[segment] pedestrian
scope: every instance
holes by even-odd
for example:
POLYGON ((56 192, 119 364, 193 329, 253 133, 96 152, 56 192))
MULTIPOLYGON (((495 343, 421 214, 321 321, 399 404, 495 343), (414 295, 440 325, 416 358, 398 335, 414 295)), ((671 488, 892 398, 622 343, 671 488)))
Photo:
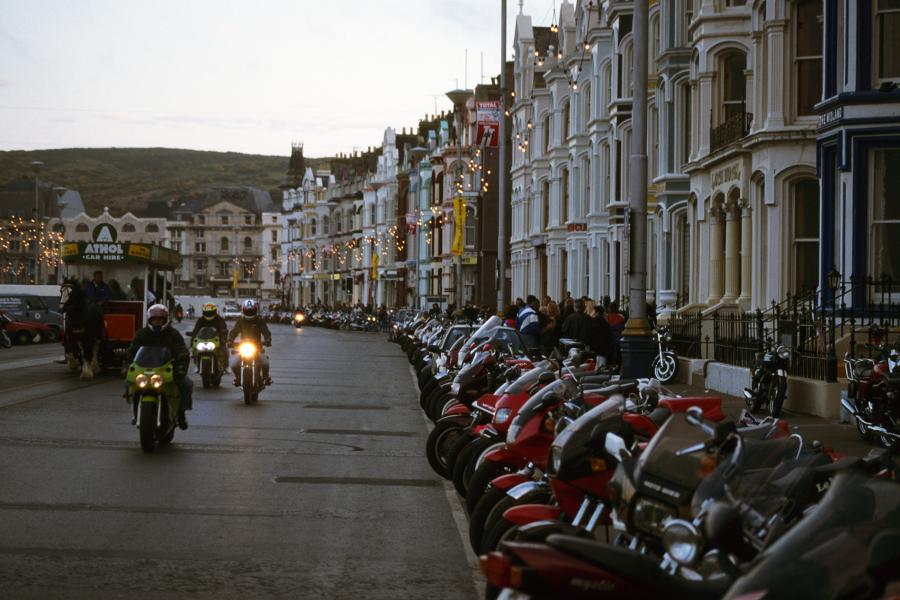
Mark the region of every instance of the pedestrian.
POLYGON ((613 355, 613 345, 612 332, 609 324, 606 319, 602 305, 597 304, 594 308, 592 327, 591 347, 598 357, 598 363, 602 365, 611 363, 613 355))
POLYGON ((585 303, 580 299, 573 301, 573 313, 568 316, 563 323, 562 330, 563 337, 576 340, 584 345, 588 350, 591 346, 592 330, 592 323, 591 319, 585 312, 585 303))
POLYGON ((618 302, 613 301, 609 303, 609 308, 607 318, 611 331, 613 344, 613 358, 618 364, 621 350, 621 340, 626 320, 624 315, 619 312, 619 306, 618 302))
MULTIPOLYGON (((527 349, 538 348, 538 341, 541 329, 538 314, 530 304, 524 303, 516 315, 516 322, 518 331, 523 338, 527 349)), ((531 300, 533 296, 527 298, 531 300)))
POLYGON ((518 311, 515 305, 508 305, 505 310, 502 316, 504 323, 506 326, 515 328, 517 325, 516 316, 517 318, 518 311))
POLYGON ((543 355, 548 356, 552 353, 558 342, 558 335, 557 333, 560 328, 560 313, 558 304, 554 301, 550 300, 542 311, 546 314, 546 322, 542 328, 540 336, 540 341, 541 351, 543 355))

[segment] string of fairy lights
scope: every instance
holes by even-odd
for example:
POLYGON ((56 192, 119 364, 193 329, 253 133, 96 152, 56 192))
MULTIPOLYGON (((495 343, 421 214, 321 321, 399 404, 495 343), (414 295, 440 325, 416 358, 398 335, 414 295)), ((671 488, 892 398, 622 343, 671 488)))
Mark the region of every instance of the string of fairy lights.
MULTIPOLYGON (((531 116, 523 127, 517 120, 513 120, 513 135, 517 150, 524 154, 529 150, 531 132, 535 129, 531 116)), ((581 53, 576 63, 567 75, 568 86, 571 91, 577 92, 579 88, 578 79, 585 56, 592 48, 590 41, 585 37, 580 46, 581 53)), ((562 48, 557 48, 555 56, 551 55, 549 45, 545 55, 541 55, 540 51, 536 46, 533 52, 534 58, 534 66, 540 68, 544 67, 545 61, 554 58, 558 61, 563 61, 564 55, 562 48)), ((555 21, 556 8, 554 3, 549 31, 556 35, 559 31, 559 27, 555 21)), ((589 13, 594 7, 594 0, 589 0, 587 8, 589 13)), ((516 103, 516 96, 515 91, 511 91, 512 102, 516 103)), ((505 116, 509 117, 511 113, 508 107, 505 111, 505 116)), ((533 109, 533 94, 528 103, 533 109)))
MULTIPOLYGON (((37 248, 37 264, 50 270, 57 267, 61 264, 60 249, 64 239, 63 234, 49 229, 45 221, 37 221, 33 218, 11 217, 0 221, 0 274, 6 279, 24 280, 29 274, 28 265, 33 263, 35 256, 35 244, 37 248)), ((32 283, 36 274, 32 272, 29 277, 32 283)))

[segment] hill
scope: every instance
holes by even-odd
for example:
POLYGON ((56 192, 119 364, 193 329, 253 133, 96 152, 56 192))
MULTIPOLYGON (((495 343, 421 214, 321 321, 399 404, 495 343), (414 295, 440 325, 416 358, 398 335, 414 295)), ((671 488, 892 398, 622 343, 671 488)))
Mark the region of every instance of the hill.
MULTIPOLYGON (((0 151, 0 183, 23 177, 33 177, 30 163, 36 160, 44 162, 40 177, 55 184, 79 191, 89 211, 95 212, 103 208, 140 210, 148 201, 173 198, 183 194, 192 195, 214 186, 225 185, 253 186, 272 191, 284 182, 290 157, 160 148, 72 148, 68 149, 25 151, 0 151)), ((328 161, 322 159, 307 159, 307 164, 315 169, 328 161)))

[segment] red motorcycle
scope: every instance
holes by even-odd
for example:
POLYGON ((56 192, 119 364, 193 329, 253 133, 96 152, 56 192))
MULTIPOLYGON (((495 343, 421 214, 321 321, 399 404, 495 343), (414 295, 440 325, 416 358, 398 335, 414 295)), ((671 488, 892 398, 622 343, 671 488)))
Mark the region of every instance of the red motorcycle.
POLYGON ((890 346, 886 342, 878 346, 868 346, 881 356, 877 358, 858 358, 845 355, 844 359, 846 376, 848 380, 848 391, 847 398, 842 398, 841 404, 854 418, 859 435, 868 442, 876 440, 885 448, 894 448, 900 440, 900 341, 890 346))

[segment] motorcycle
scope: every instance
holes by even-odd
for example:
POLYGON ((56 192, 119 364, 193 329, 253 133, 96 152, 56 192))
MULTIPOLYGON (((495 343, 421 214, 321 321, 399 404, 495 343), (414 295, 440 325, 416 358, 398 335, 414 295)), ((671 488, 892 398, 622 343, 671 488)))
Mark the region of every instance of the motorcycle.
POLYGON ((179 304, 178 303, 175 307, 174 312, 174 316, 175 320, 179 323, 183 320, 184 314, 183 307, 179 304))
POLYGON ((127 397, 133 408, 133 424, 139 428, 141 449, 146 453, 153 453, 159 444, 167 444, 173 440, 177 423, 176 417, 180 407, 180 398, 178 388, 174 381, 172 355, 168 348, 144 346, 139 349, 127 371, 126 378, 128 386, 127 397))
POLYGON ((783 346, 774 344, 769 340, 767 349, 756 354, 754 366, 752 372, 751 388, 745 388, 743 392, 748 409, 755 414, 766 404, 769 414, 774 417, 779 417, 786 396, 787 386, 787 370, 790 363, 790 350, 783 346))
POLYGON ((202 327, 197 333, 192 342, 195 358, 204 388, 219 387, 226 365, 222 363, 220 346, 223 341, 219 339, 217 330, 212 327, 202 327))
POLYGON ((240 386, 243 392, 243 397, 245 404, 249 405, 257 402, 259 394, 265 387, 262 375, 261 365, 259 361, 261 350, 256 341, 241 341, 237 348, 241 360, 240 365, 239 376, 240 386))
POLYGON ((879 347, 870 347, 878 350, 882 357, 879 361, 869 358, 856 358, 845 355, 845 371, 848 382, 848 397, 841 400, 841 404, 854 418, 859 435, 865 440, 871 442, 873 438, 886 448, 894 448, 900 440, 900 353, 899 342, 891 346, 884 344, 879 347))
POLYGON ((298 312, 293 315, 293 323, 296 329, 300 329, 305 321, 305 316, 302 312, 298 312))
POLYGON ((664 384, 670 382, 676 377, 678 370, 678 360, 677 355, 668 345, 671 341, 671 335, 666 327, 660 327, 655 332, 654 337, 654 341, 658 347, 658 351, 652 362, 652 367, 655 379, 664 384))

